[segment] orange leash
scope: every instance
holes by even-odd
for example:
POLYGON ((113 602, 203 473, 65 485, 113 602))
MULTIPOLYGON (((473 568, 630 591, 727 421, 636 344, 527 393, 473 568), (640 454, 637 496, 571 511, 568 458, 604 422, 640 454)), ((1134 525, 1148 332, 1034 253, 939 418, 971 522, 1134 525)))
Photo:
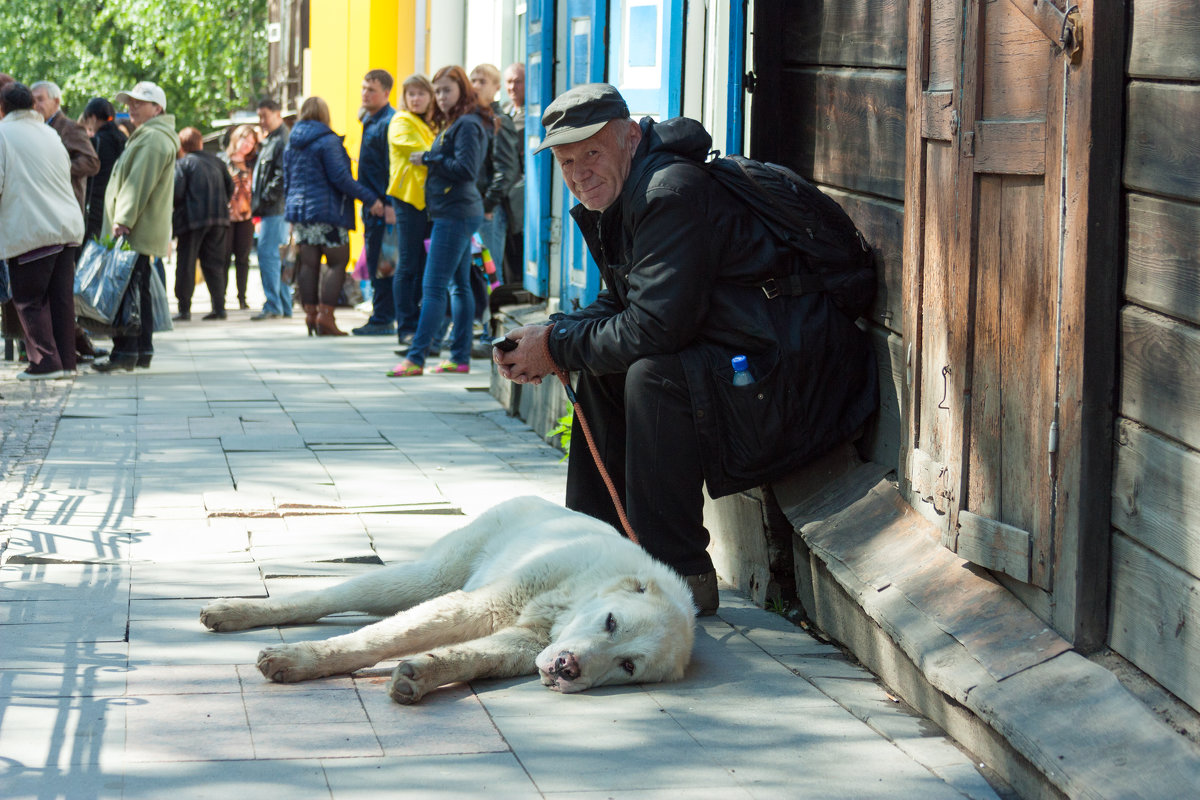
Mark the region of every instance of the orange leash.
POLYGON ((543 340, 547 359, 552 364, 554 372, 564 386, 568 399, 574 410, 574 414, 591 452, 595 464, 608 490, 625 533, 628 538, 636 544, 641 545, 627 517, 616 488, 600 456, 589 426, 580 404, 565 372, 558 366, 549 350, 549 334, 543 340))

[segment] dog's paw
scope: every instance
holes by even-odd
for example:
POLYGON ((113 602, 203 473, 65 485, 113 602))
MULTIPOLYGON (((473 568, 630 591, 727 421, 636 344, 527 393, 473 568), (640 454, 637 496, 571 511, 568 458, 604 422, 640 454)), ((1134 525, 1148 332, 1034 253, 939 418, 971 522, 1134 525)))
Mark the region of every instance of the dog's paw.
POLYGON ((254 619, 254 601, 245 599, 217 599, 208 604, 200 611, 200 622, 211 630, 228 632, 249 629, 257 625, 254 619))
POLYGON ((423 660, 419 658, 402 660, 393 672, 388 688, 389 696, 396 702, 402 704, 412 704, 420 700, 428 689, 421 680, 419 662, 423 660))
POLYGON ((319 677, 324 674, 318 668, 318 660, 309 643, 274 645, 260 651, 257 662, 257 668, 268 680, 281 683, 292 683, 319 677))

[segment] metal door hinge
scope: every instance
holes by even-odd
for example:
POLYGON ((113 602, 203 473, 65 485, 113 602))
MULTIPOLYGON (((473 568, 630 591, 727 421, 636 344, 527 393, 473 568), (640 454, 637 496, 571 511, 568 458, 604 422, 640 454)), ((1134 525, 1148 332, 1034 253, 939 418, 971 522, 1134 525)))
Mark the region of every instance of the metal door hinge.
POLYGON ((1059 42, 1063 50, 1073 64, 1078 64, 1081 58, 1083 31, 1083 21, 1078 5, 1073 5, 1067 11, 1063 18, 1062 29, 1060 35, 1059 42))
POLYGON ((975 135, 974 131, 967 131, 963 133, 962 143, 963 153, 964 157, 971 158, 975 157, 975 135))

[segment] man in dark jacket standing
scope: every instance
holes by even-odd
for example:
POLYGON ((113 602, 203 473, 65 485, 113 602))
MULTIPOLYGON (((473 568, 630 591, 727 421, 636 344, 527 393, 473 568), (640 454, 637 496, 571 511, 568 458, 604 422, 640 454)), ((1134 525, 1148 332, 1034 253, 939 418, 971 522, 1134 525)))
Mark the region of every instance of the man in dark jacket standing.
POLYGON ((522 174, 521 160, 518 154, 520 143, 514 122, 495 99, 500 87, 500 71, 492 64, 480 64, 470 72, 471 81, 481 101, 489 105, 500 125, 490 137, 488 150, 478 184, 483 199, 484 219, 479 232, 483 244, 489 251, 502 277, 506 237, 508 232, 507 201, 509 192, 522 174))
MULTIPOLYGON (((697 122, 685 118, 633 121, 619 92, 605 83, 574 87, 551 103, 542 117, 546 133, 539 149, 552 148, 571 193, 581 202, 572 213, 602 274, 606 289, 589 307, 508 333, 519 344, 511 353, 495 352, 502 376, 520 383, 538 383, 555 369, 580 372, 576 394, 633 528, 646 550, 687 578, 701 614, 715 612, 719 601, 703 518, 703 485, 715 498, 774 480, 851 437, 877 406, 877 370, 866 338, 824 293, 768 296, 762 285, 789 273, 787 252, 748 207, 728 193, 703 166, 712 140, 697 122), (749 386, 734 385, 731 359, 746 355, 755 382, 749 386)), ((566 505, 619 526, 617 513, 586 445, 574 446, 568 466, 566 505)))
POLYGON ((381 69, 373 69, 364 76, 361 89, 361 106, 359 114, 363 125, 358 164, 357 181, 385 201, 385 217, 376 216, 364 205, 363 214, 366 263, 372 284, 372 314, 365 325, 352 329, 354 335, 394 335, 395 309, 392 272, 383 277, 378 274, 378 266, 386 225, 395 223, 395 213, 387 194, 390 177, 388 127, 396 111, 387 101, 394 82, 391 74, 381 69))
POLYGON ((292 287, 284 284, 281 279, 282 266, 279 252, 287 237, 287 224, 284 218, 283 155, 288 142, 289 128, 284 124, 280 104, 272 98, 263 98, 258 105, 258 114, 263 136, 252 179, 252 214, 260 218, 257 247, 260 276, 266 298, 262 311, 250 319, 257 320, 292 316, 292 287))
POLYGON ((177 240, 175 292, 179 310, 176 321, 190 320, 190 308, 195 286, 195 270, 197 258, 211 299, 211 312, 203 320, 225 319, 226 246, 230 222, 229 201, 233 191, 233 183, 229 172, 213 154, 203 150, 202 132, 191 126, 179 133, 183 156, 177 160, 175 167, 173 230, 177 240))

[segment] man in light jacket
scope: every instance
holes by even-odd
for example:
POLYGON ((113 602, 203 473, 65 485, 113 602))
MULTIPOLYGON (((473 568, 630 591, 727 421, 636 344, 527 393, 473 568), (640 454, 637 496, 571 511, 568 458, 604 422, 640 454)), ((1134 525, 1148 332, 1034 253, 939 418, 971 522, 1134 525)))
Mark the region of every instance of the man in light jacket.
POLYGON ((107 360, 93 362, 93 369, 102 372, 124 369, 130 372, 135 366, 149 367, 153 353, 152 333, 153 317, 150 289, 151 258, 168 256, 172 232, 171 221, 174 202, 174 167, 180 145, 173 116, 165 113, 167 103, 164 91, 153 82, 141 81, 128 91, 117 93, 116 101, 127 105, 130 117, 136 127, 114 167, 105 195, 105 222, 102 229, 115 237, 123 237, 138 256, 130 283, 139 289, 142 326, 137 334, 113 336, 113 351, 107 360))
POLYGON ((83 236, 83 216, 72 193, 69 156, 57 134, 44 125, 42 117, 33 108, 32 92, 22 84, 11 82, 0 89, 0 259, 7 260, 14 304, 25 335, 29 367, 17 377, 22 380, 42 380, 70 377, 75 371, 73 283, 75 252, 83 236))

